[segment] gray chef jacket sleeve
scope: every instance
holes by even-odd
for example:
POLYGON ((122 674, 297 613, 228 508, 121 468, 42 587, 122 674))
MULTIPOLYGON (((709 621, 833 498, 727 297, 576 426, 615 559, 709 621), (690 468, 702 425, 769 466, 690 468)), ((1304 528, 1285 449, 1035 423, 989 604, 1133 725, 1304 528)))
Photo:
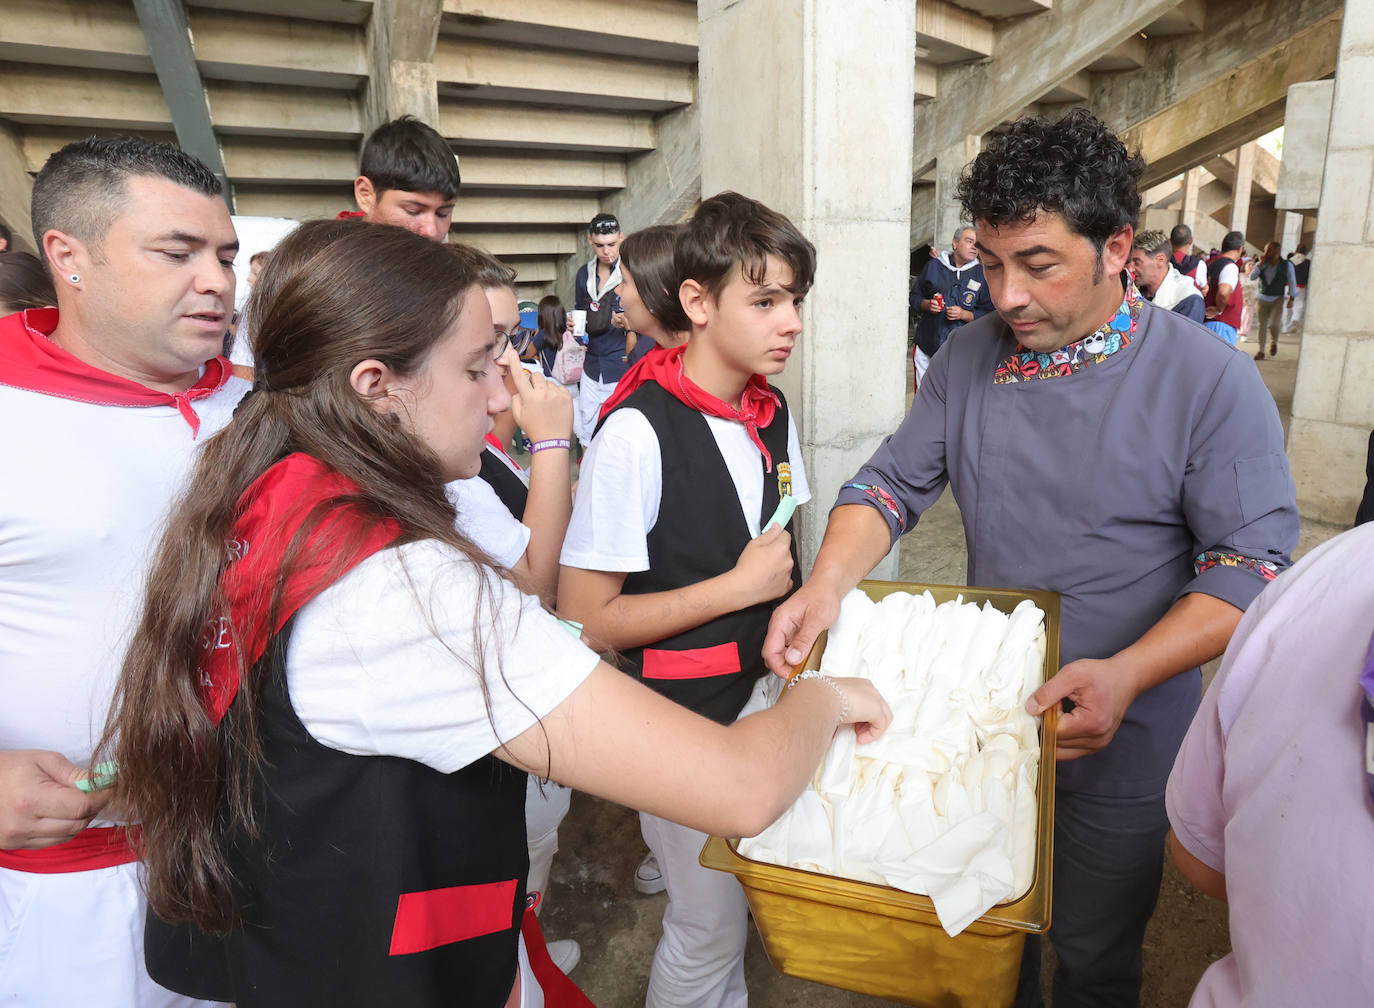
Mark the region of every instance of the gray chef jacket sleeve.
POLYGON ((1285 453, 1281 423, 1273 400, 1246 370, 1254 365, 1239 352, 1223 370, 1193 429, 1182 491, 1183 511, 1195 541, 1195 576, 1178 594, 1196 593, 1210 594, 1244 610, 1270 580, 1291 564, 1291 553, 1298 540, 1299 525, 1294 486, 1285 453))

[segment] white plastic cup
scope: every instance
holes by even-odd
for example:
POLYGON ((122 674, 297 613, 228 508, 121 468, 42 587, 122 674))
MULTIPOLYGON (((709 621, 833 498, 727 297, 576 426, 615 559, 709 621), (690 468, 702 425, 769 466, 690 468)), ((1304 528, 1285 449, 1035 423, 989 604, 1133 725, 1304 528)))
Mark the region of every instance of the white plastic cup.
POLYGON ((574 310, 570 312, 573 322, 573 331, 574 335, 577 339, 582 340, 586 338, 586 326, 587 312, 584 310, 574 310))

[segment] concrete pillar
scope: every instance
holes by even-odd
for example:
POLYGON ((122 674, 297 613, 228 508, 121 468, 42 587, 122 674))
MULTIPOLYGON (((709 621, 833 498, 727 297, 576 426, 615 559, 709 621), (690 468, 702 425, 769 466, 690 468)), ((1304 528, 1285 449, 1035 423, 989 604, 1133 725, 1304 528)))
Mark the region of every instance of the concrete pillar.
POLYGON ((362 97, 366 131, 406 114, 415 116, 436 129, 439 125, 437 90, 434 57, 443 4, 442 0, 376 0, 365 36, 371 72, 362 97))
POLYGON ((1275 235, 1275 240, 1279 241, 1282 252, 1285 256, 1294 251, 1302 236, 1304 218, 1301 213, 1284 212, 1279 215, 1279 233, 1275 235))
POLYGON ((1236 149, 1235 179, 1232 188, 1233 196, 1230 230, 1246 233, 1248 221, 1257 144, 1254 140, 1236 149))
POLYGON ((1320 80, 1290 85, 1287 91, 1284 124, 1285 138, 1275 204, 1278 209, 1313 211, 1319 206, 1334 92, 1334 80, 1320 80))
POLYGON ((1198 244, 1197 234, 1198 226, 1198 201, 1202 171, 1201 167, 1188 170, 1184 175, 1184 192, 1181 213, 1179 222, 1187 226, 1194 232, 1195 244, 1198 244))
POLYGON ((936 220, 934 245, 940 249, 948 248, 956 228, 964 222, 961 208, 955 198, 956 183, 966 167, 979 153, 981 146, 981 136, 973 135, 941 152, 936 158, 936 220))
MULTIPOLYGON (((915 53, 915 5, 908 0, 859 0, 843 5, 821 0, 698 0, 703 196, 734 188, 789 216, 818 249, 818 273, 804 312, 805 331, 784 374, 777 379, 797 417, 814 501, 798 515, 803 568, 809 569, 836 493, 902 419, 905 407, 906 306, 912 173, 911 147, 915 53), (875 166, 871 151, 884 150, 884 164, 875 166)), ((893 577, 896 557, 888 557, 875 576, 893 577)))
POLYGON ((13 233, 9 250, 37 252, 34 246, 30 213, 32 181, 28 173, 26 160, 18 134, 9 124, 0 121, 0 217, 13 233))
POLYGON ((1365 453, 1374 417, 1374 334, 1369 330, 1365 314, 1350 307, 1374 273, 1374 118, 1369 115, 1368 96, 1374 88, 1374 0, 1348 0, 1343 21, 1313 259, 1289 435, 1289 458, 1297 485, 1299 509, 1303 517, 1343 525, 1350 524, 1365 483, 1365 453))

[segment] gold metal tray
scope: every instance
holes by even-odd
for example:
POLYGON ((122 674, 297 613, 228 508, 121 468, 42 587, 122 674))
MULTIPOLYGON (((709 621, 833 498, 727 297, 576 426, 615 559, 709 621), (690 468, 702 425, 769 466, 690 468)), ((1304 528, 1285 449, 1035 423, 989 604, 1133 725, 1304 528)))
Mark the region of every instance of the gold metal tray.
MULTIPOLYGON (((699 859, 705 867, 730 872, 740 879, 771 963, 786 974, 911 1005, 932 1008, 1006 1008, 1014 998, 1025 933, 1045 933, 1050 923, 1053 847, 1056 709, 1042 717, 1035 869, 1031 887, 1021 896, 992 908, 954 939, 941 928, 930 898, 889 887, 752 861, 737 854, 737 841, 710 837, 699 859)), ((896 591, 929 592, 938 604, 962 595, 965 602, 988 603, 1009 614, 1021 600, 1030 599, 1045 612, 1046 648, 1043 677, 1052 676, 1059 668, 1059 597, 1057 593, 864 580, 858 587, 876 601, 896 591)), ((822 633, 799 670, 818 667, 828 636, 822 633)))

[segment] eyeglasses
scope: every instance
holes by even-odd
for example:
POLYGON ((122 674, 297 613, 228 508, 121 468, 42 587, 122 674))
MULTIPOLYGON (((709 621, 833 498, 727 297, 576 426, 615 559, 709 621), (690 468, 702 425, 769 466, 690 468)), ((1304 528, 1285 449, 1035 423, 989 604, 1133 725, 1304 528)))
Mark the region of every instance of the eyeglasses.
POLYGON ((596 221, 589 226, 589 233, 600 235, 619 233, 621 229, 617 219, 612 218, 607 220, 596 221))
POLYGON ((525 353, 536 330, 522 326, 518 326, 509 331, 495 330, 496 342, 493 348, 493 359, 499 360, 505 353, 508 347, 514 347, 517 356, 521 356, 525 353))

